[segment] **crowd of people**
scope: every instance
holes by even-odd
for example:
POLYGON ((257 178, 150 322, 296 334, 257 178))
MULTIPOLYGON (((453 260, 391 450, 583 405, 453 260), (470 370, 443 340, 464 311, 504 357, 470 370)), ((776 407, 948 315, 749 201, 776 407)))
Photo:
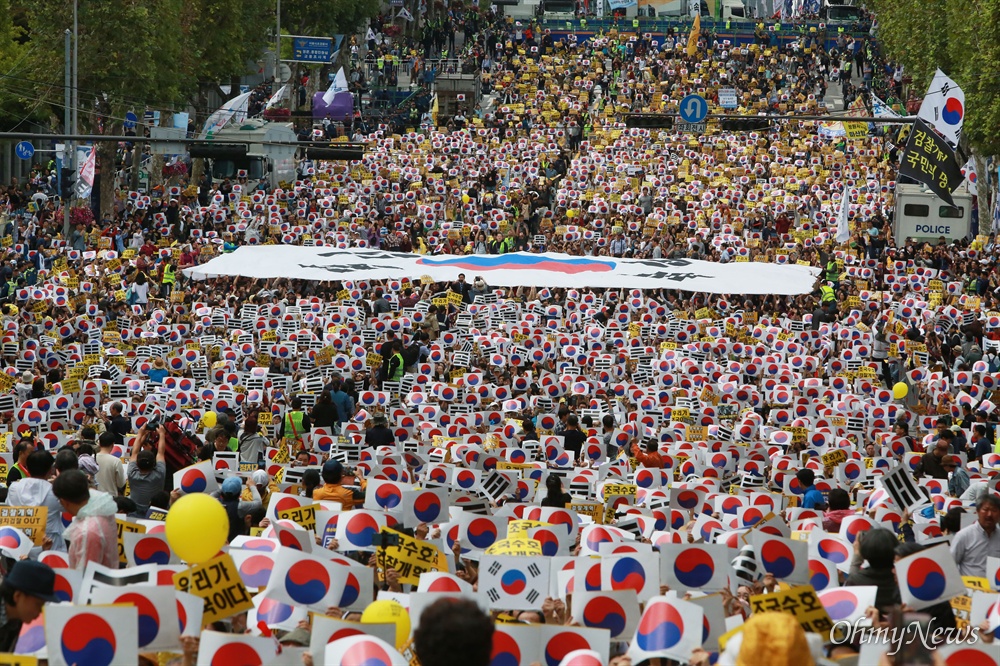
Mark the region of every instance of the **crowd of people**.
MULTIPOLYGON (((57 201, 32 197, 36 183, 0 187, 3 453, 7 507, 46 507, 43 525, 0 507, 0 649, 75 664, 53 618, 100 612, 109 588, 168 586, 171 607, 192 595, 171 590, 192 560, 170 526, 171 509, 199 491, 218 499, 228 521, 223 540, 253 604, 161 641, 141 630, 148 611, 139 606, 138 653, 143 664, 166 652, 180 663, 366 663, 382 649, 387 664, 414 657, 422 664, 771 664, 884 663, 894 644, 843 630, 857 621, 875 631, 919 621, 947 631, 923 643, 939 663, 964 664, 995 655, 1000 622, 1000 445, 992 390, 1000 384, 1000 315, 994 234, 928 242, 892 236, 894 186, 905 128, 874 129, 864 139, 824 134, 818 122, 787 120, 757 131, 690 134, 625 126, 625 113, 671 113, 687 93, 703 93, 714 111, 733 90, 741 112, 824 113, 836 84, 853 100, 869 79, 896 75, 872 47, 843 40, 831 55, 822 36, 804 29, 794 41, 735 45, 707 36, 656 36, 615 31, 586 40, 531 34, 497 18, 466 25, 463 48, 476 57, 489 101, 433 128, 375 129, 358 163, 299 162, 299 179, 257 191, 244 178, 161 193, 120 192, 111 218, 79 224, 63 239, 57 201), (593 288, 495 288, 488 270, 450 280, 190 279, 189 269, 249 244, 323 245, 445 255, 560 252, 597 257, 803 264, 820 269, 815 291, 798 296, 593 288), (358 593, 296 573, 294 562, 349 570, 358 593), (851 240, 837 244, 837 212, 843 196, 849 201, 851 240), (404 546, 441 552, 419 576, 404 546), (132 532, 159 540, 166 559, 149 558, 132 532), (858 72, 843 74, 847 54, 860 53, 858 72), (433 493, 438 511, 411 497, 433 493)), ((425 51, 455 49, 442 25, 421 34, 425 51)))

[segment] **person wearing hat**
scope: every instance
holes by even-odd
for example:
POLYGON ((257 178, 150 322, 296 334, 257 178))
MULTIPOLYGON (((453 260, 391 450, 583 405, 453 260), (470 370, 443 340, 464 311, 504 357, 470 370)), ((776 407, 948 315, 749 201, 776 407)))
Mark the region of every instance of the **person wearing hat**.
POLYGON ((161 385, 166 377, 169 376, 169 371, 167 368, 166 363, 162 357, 156 357, 152 363, 152 367, 147 374, 150 385, 161 385))
POLYGON ((395 441, 392 431, 388 428, 386 415, 382 414, 377 414, 372 417, 372 426, 367 429, 365 436, 365 444, 370 447, 387 446, 393 445, 395 441))
POLYGON ((34 378, 33 374, 29 371, 25 371, 22 375, 21 380, 14 386, 19 402, 22 402, 30 399, 32 394, 32 389, 34 378))
POLYGON ((19 638, 23 624, 32 622, 38 618, 45 603, 60 601, 54 593, 55 573, 48 565, 34 560, 26 559, 15 563, 0 583, 0 595, 2 615, 0 619, 0 653, 12 653, 19 638))

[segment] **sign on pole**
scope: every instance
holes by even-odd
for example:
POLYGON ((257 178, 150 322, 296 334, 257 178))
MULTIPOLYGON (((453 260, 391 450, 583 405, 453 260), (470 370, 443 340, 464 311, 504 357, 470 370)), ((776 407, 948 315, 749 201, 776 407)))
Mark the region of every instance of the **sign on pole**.
POLYGON ((705 98, 700 95, 695 94, 691 94, 684 97, 680 103, 679 113, 680 117, 685 123, 696 124, 703 122, 708 114, 708 104, 705 98))
POLYGON ((298 62, 327 63, 331 61, 331 55, 332 39, 320 37, 293 37, 292 57, 291 61, 298 62))
POLYGON ((35 150, 32 144, 28 141, 20 141, 15 148, 15 153, 17 157, 23 160, 31 159, 34 154, 35 150))

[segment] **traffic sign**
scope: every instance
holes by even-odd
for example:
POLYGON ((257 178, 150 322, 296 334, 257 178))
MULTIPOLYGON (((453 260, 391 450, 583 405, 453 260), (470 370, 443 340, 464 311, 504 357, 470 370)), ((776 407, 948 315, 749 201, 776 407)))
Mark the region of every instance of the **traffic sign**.
POLYGON ((703 122, 708 114, 708 104, 705 98, 700 95, 695 94, 691 94, 686 96, 681 100, 679 112, 680 117, 684 122, 693 124, 703 122))
POLYGON ((126 130, 131 130, 136 128, 138 122, 138 118, 136 114, 132 111, 128 111, 125 115, 125 119, 123 123, 123 128, 126 130))
POLYGON ((35 149, 29 141, 20 141, 15 148, 15 153, 17 157, 23 160, 31 159, 34 154, 35 149))
POLYGON ((718 94, 719 103, 722 108, 729 109, 733 109, 738 108, 738 99, 736 90, 732 88, 722 88, 724 89, 719 89, 718 94))

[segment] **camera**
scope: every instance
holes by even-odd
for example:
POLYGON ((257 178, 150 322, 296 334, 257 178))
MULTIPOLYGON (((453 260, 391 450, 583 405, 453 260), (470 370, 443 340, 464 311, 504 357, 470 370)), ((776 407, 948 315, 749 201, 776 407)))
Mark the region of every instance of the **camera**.
POLYGON ((372 535, 372 545, 378 547, 384 548, 393 547, 398 547, 400 543, 399 536, 396 534, 384 533, 380 532, 380 533, 372 535))
POLYGON ((157 430, 160 425, 161 425, 159 417, 154 417, 147 422, 144 427, 148 430, 153 431, 157 430))

